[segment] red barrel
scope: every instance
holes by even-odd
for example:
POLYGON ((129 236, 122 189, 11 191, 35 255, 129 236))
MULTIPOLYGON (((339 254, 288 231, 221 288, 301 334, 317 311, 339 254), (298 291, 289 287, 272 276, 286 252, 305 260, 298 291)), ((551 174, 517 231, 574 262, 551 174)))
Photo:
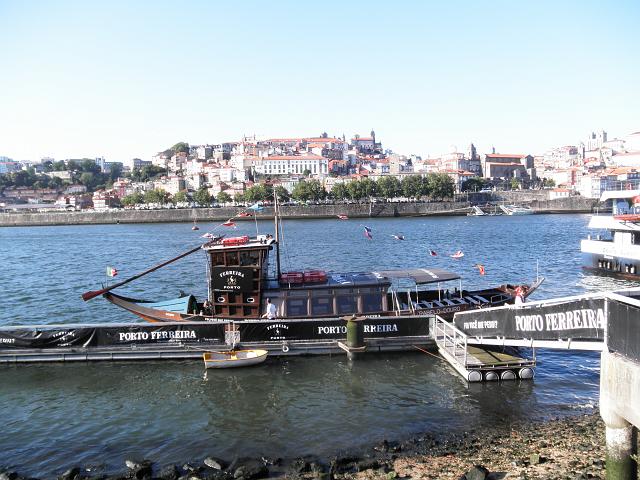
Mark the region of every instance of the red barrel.
POLYGON ((323 283, 327 281, 327 272, 320 270, 311 270, 309 271, 305 271, 303 275, 304 281, 306 283, 323 283))
POLYGON ((249 239, 250 238, 246 235, 244 236, 234 237, 224 238, 222 241, 223 246, 237 246, 242 245, 248 243, 249 239))
POLYGON ((304 276, 302 272, 286 272, 281 274, 280 279, 280 283, 287 284, 302 284, 304 280, 304 276))

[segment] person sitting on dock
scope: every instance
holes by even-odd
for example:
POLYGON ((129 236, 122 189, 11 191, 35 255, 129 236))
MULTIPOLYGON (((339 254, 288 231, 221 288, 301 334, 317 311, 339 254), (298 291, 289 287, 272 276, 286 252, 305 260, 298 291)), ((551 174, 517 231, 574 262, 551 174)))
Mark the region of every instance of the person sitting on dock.
POLYGON ((276 318, 277 309, 275 305, 271 302, 270 298, 266 298, 266 311, 263 315, 262 318, 272 319, 276 318))

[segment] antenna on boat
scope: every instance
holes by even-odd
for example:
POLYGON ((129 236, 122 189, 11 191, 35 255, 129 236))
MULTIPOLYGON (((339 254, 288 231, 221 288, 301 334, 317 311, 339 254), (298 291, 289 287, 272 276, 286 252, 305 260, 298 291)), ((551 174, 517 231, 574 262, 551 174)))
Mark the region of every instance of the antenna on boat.
POLYGON ((277 193, 275 188, 273 189, 274 201, 274 211, 275 231, 276 253, 276 274, 278 281, 281 276, 280 249, 279 234, 279 214, 277 193))

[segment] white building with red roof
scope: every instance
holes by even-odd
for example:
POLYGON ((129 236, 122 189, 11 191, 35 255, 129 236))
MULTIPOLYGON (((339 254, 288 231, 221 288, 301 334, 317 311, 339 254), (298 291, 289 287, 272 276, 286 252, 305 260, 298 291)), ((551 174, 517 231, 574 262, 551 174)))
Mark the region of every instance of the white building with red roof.
POLYGON ((482 173, 485 178, 517 178, 534 177, 535 175, 533 156, 521 154, 503 154, 491 153, 483 156, 482 163, 482 173))
POLYGON ((328 159, 318 155, 310 154, 306 155, 276 155, 264 157, 258 157, 253 163, 254 171, 259 174, 268 175, 302 175, 306 170, 313 175, 328 175, 328 159))

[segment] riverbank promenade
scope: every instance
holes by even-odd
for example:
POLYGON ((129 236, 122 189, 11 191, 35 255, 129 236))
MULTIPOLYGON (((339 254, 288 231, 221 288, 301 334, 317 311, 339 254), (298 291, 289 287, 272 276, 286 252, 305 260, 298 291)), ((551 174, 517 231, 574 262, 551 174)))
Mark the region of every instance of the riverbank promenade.
MULTIPOLYGON (((500 194, 460 196, 456 201, 430 202, 395 202, 286 205, 280 207, 280 217, 287 219, 322 218, 336 218, 340 215, 345 215, 350 218, 405 217, 466 215, 470 210, 471 206, 479 203, 484 204, 517 203, 530 206, 536 213, 591 213, 597 206, 597 200, 580 197, 570 197, 550 200, 542 197, 503 195, 507 191, 500 194)), ((0 226, 36 226, 147 223, 167 223, 224 221, 234 217, 246 208, 241 206, 215 208, 161 209, 152 210, 116 209, 100 212, 96 211, 29 213, 0 213, 0 226)), ((266 207, 257 214, 259 219, 273 219, 273 208, 266 207)), ((235 219, 253 221, 253 216, 235 219)))

